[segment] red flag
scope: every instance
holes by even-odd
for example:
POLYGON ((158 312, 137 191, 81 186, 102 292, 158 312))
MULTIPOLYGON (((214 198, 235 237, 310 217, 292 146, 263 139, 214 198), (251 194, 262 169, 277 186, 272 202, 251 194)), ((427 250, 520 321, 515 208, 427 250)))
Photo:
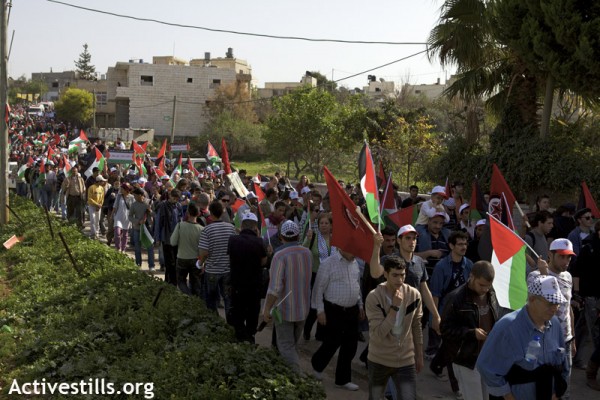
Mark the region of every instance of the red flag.
POLYGON ((188 155, 187 161, 188 167, 187 169, 193 173, 193 175, 197 177, 200 174, 199 171, 197 171, 193 165, 189 156, 188 155))
POLYGON ((265 198, 266 197, 264 192, 258 183, 254 182, 253 182, 255 190, 255 193, 258 199, 258 201, 259 203, 263 201, 265 198))
POLYGON ((147 147, 148 143, 147 141, 145 142, 140 145, 141 147, 144 151, 145 152, 147 151, 147 147))
POLYGON ((48 146, 47 157, 48 160, 50 161, 53 155, 54 155, 54 151, 51 146, 48 146))
POLYGON ((80 129, 80 134, 79 138, 82 140, 86 141, 90 141, 89 140, 83 129, 81 131, 80 129))
POLYGON ((385 187, 386 181, 386 175, 381 160, 379 160, 379 169, 376 177, 377 179, 377 184, 379 188, 385 187))
POLYGON ((367 261, 370 260, 373 250, 374 243, 371 231, 364 221, 359 215, 357 211, 354 203, 340 186, 335 178, 328 169, 324 166, 324 175, 326 179, 330 200, 333 222, 336 227, 332 234, 331 244, 360 258, 367 261))
POLYGON ((31 167, 34 163, 34 161, 32 157, 30 155, 27 162, 28 167, 31 167))
POLYGON ((222 158, 224 170, 226 174, 230 174, 232 173, 230 164, 229 159, 228 150, 226 144, 225 138, 222 138, 222 152, 223 156, 222 158))
POLYGON ((512 229, 514 229, 514 224, 510 215, 514 206, 516 199, 504 178, 497 165, 493 163, 493 168, 490 191, 489 213, 512 229))
POLYGON ((57 146, 60 142, 61 140, 60 135, 56 134, 55 134, 53 138, 52 143, 53 146, 57 146))
POLYGON ((46 172, 45 162, 44 159, 42 159, 39 171, 40 175, 43 174, 47 173, 46 172))
POLYGON ((157 160, 161 158, 164 158, 166 153, 167 139, 165 138, 157 156, 157 160))
POLYGON ((384 190, 382 202, 382 210, 386 213, 392 213, 397 211, 397 207, 396 200, 394 194, 394 190, 392 178, 392 174, 390 173, 384 190))
POLYGON ((589 208, 594 218, 600 218, 600 212, 597 206, 585 181, 581 182, 581 192, 578 204, 579 209, 585 208, 589 208))
POLYGON ((62 161, 64 165, 63 167, 63 171, 66 176, 68 176, 71 169, 71 165, 66 155, 63 154, 62 161))

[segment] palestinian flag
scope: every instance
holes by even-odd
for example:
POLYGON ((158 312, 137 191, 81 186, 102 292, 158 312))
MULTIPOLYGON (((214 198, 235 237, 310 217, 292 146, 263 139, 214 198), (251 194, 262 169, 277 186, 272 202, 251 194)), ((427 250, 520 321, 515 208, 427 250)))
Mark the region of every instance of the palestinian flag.
POLYGON ((156 158, 156 162, 157 161, 162 158, 164 159, 166 152, 167 143, 167 139, 165 138, 162 145, 156 158))
POLYGON ((190 157, 188 155, 187 160, 187 169, 193 173, 194 177, 198 177, 200 173, 196 170, 191 161, 190 157))
POLYGON ((259 203, 263 201, 265 198, 266 197, 264 192, 258 183, 254 182, 253 182, 256 195, 259 203))
POLYGON ((31 156, 29 156, 27 163, 23 164, 19 169, 17 174, 19 179, 23 179, 25 175, 26 170, 32 166, 34 162, 31 156))
POLYGON ((226 138, 222 138, 222 143, 223 163, 223 168, 226 174, 231 174, 232 172, 229 159, 228 151, 225 139, 226 138))
POLYGON ((372 254, 374 242, 373 235, 363 219, 359 215, 356 206, 328 169, 324 166, 324 173, 330 198, 331 209, 333 224, 337 227, 333 231, 331 240, 331 244, 360 258, 366 261, 370 260, 372 254))
POLYGON ((173 170, 171 176, 171 181, 177 171, 181 177, 182 171, 182 153, 180 153, 179 156, 178 160, 178 164, 176 166, 173 170))
POLYGON ((45 184, 46 178, 46 170, 45 161, 42 157, 41 164, 39 170, 39 175, 36 181, 37 186, 45 184))
POLYGON ((260 233, 261 237, 266 238, 268 237, 268 228, 265 219, 264 215, 260 207, 258 207, 258 210, 260 218, 260 224, 261 228, 260 229, 260 233))
POLYGON ((101 152, 96 148, 95 149, 95 154, 96 156, 94 160, 86 170, 83 174, 88 178, 92 175, 92 171, 94 167, 98 167, 100 171, 103 171, 105 166, 105 159, 101 152))
POLYGON ((62 155, 62 160, 64 164, 63 171, 65 175, 65 176, 69 176, 70 171, 71 169, 71 165, 69 160, 67 156, 66 155, 62 155))
POLYGON ((135 160, 135 164, 138 170, 138 173, 140 177, 144 177, 147 176, 147 172, 146 168, 144 164, 143 158, 139 157, 136 157, 135 160))
POLYGON ((403 208, 391 214, 384 215, 384 219, 386 223, 392 226, 397 230, 401 227, 409 224, 415 226, 419 214, 417 205, 411 205, 411 206, 403 208))
POLYGON ((145 224, 141 224, 140 231, 141 229, 140 236, 140 243, 145 249, 149 249, 153 246, 154 242, 154 240, 148 229, 145 224))
MULTIPOLYGON (((246 202, 246 201, 238 197, 232 206, 231 204, 231 208, 235 215, 234 218, 234 226, 238 229, 242 228, 241 227, 241 223, 240 216, 238 212, 239 208, 247 203, 246 202)), ((250 212, 249 209, 248 212, 250 212)))
POLYGON ((472 185, 471 198, 469 203, 470 209, 470 214, 469 218, 472 220, 479 220, 485 218, 488 205, 487 205, 477 178, 474 178, 472 185))
POLYGON ((490 202, 488 206, 490 214, 504 223, 513 230, 515 229, 511 214, 515 203, 516 199, 507 183, 497 165, 493 163, 493 169, 490 190, 490 202))
POLYGON ((493 286, 500 306, 514 310, 517 310, 525 305, 527 298, 526 265, 526 246, 521 238, 517 236, 514 232, 491 215, 490 220, 491 241, 493 250, 491 261, 495 271, 495 277, 493 282, 493 286))
POLYGON ((89 140, 82 129, 78 138, 73 140, 69 142, 68 152, 70 153, 79 152, 79 149, 86 145, 84 144, 89 140))
POLYGON ((141 146, 134 140, 132 142, 131 150, 133 150, 135 155, 138 157, 143 157, 146 153, 145 149, 141 146))
POLYGON ((208 140, 206 159, 212 164, 222 161, 213 145, 208 140))
POLYGON ((375 170, 371 153, 366 140, 364 145, 360 152, 358 161, 359 177, 362 192, 365 199, 368 213, 370 220, 375 224, 381 224, 380 207, 378 190, 376 180, 375 170))
POLYGON ((597 206, 585 181, 581 182, 581 191, 578 203, 578 209, 588 208, 591 210, 592 216, 596 219, 600 219, 600 212, 597 206))

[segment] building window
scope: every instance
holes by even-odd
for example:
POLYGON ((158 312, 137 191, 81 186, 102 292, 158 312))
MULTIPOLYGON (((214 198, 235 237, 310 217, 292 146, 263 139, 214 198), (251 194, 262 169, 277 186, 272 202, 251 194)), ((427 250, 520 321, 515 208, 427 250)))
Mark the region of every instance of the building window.
POLYGON ((415 92, 414 90, 415 94, 420 94, 421 92, 421 90, 415 90, 415 92))
POLYGON ((52 88, 57 88, 59 87, 59 83, 57 82, 52 82, 52 88))
POLYGON ((193 83, 193 78, 187 78, 187 83, 193 83))
POLYGON ((210 87, 211 89, 219 87, 221 83, 221 80, 219 79, 213 79, 211 85, 210 83, 210 87))
POLYGON ((96 105, 99 106, 106 106, 107 104, 107 92, 96 92, 96 105))
POLYGON ((143 86, 153 86, 153 76, 143 75, 141 75, 141 80, 140 84, 143 86))

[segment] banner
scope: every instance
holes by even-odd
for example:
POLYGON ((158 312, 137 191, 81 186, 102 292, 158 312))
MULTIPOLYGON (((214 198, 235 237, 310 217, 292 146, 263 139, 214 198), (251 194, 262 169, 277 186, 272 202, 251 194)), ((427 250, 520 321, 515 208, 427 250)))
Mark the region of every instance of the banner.
POLYGON ((170 148, 171 152, 189 152, 189 144, 171 144, 170 148))
POLYGON ((107 153, 107 162, 110 164, 129 164, 133 163, 133 156, 134 152, 130 150, 109 150, 107 153))
POLYGON ((241 197, 245 198, 248 194, 249 193, 246 187, 244 186, 242 181, 238 174, 238 172, 234 172, 232 173, 227 175, 234 189, 238 194, 241 197))

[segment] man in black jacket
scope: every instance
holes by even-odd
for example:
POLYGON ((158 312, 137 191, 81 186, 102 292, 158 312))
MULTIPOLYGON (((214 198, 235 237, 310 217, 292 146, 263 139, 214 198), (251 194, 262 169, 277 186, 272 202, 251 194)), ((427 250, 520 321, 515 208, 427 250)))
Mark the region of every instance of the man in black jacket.
POLYGON ((500 309, 492 284, 494 277, 494 270, 492 264, 486 261, 479 261, 473 265, 468 281, 447 295, 446 303, 442 315, 441 330, 443 340, 453 363, 453 368, 463 396, 464 400, 488 400, 488 395, 487 389, 478 372, 474 367, 481 348, 493 326, 500 316, 500 309))

